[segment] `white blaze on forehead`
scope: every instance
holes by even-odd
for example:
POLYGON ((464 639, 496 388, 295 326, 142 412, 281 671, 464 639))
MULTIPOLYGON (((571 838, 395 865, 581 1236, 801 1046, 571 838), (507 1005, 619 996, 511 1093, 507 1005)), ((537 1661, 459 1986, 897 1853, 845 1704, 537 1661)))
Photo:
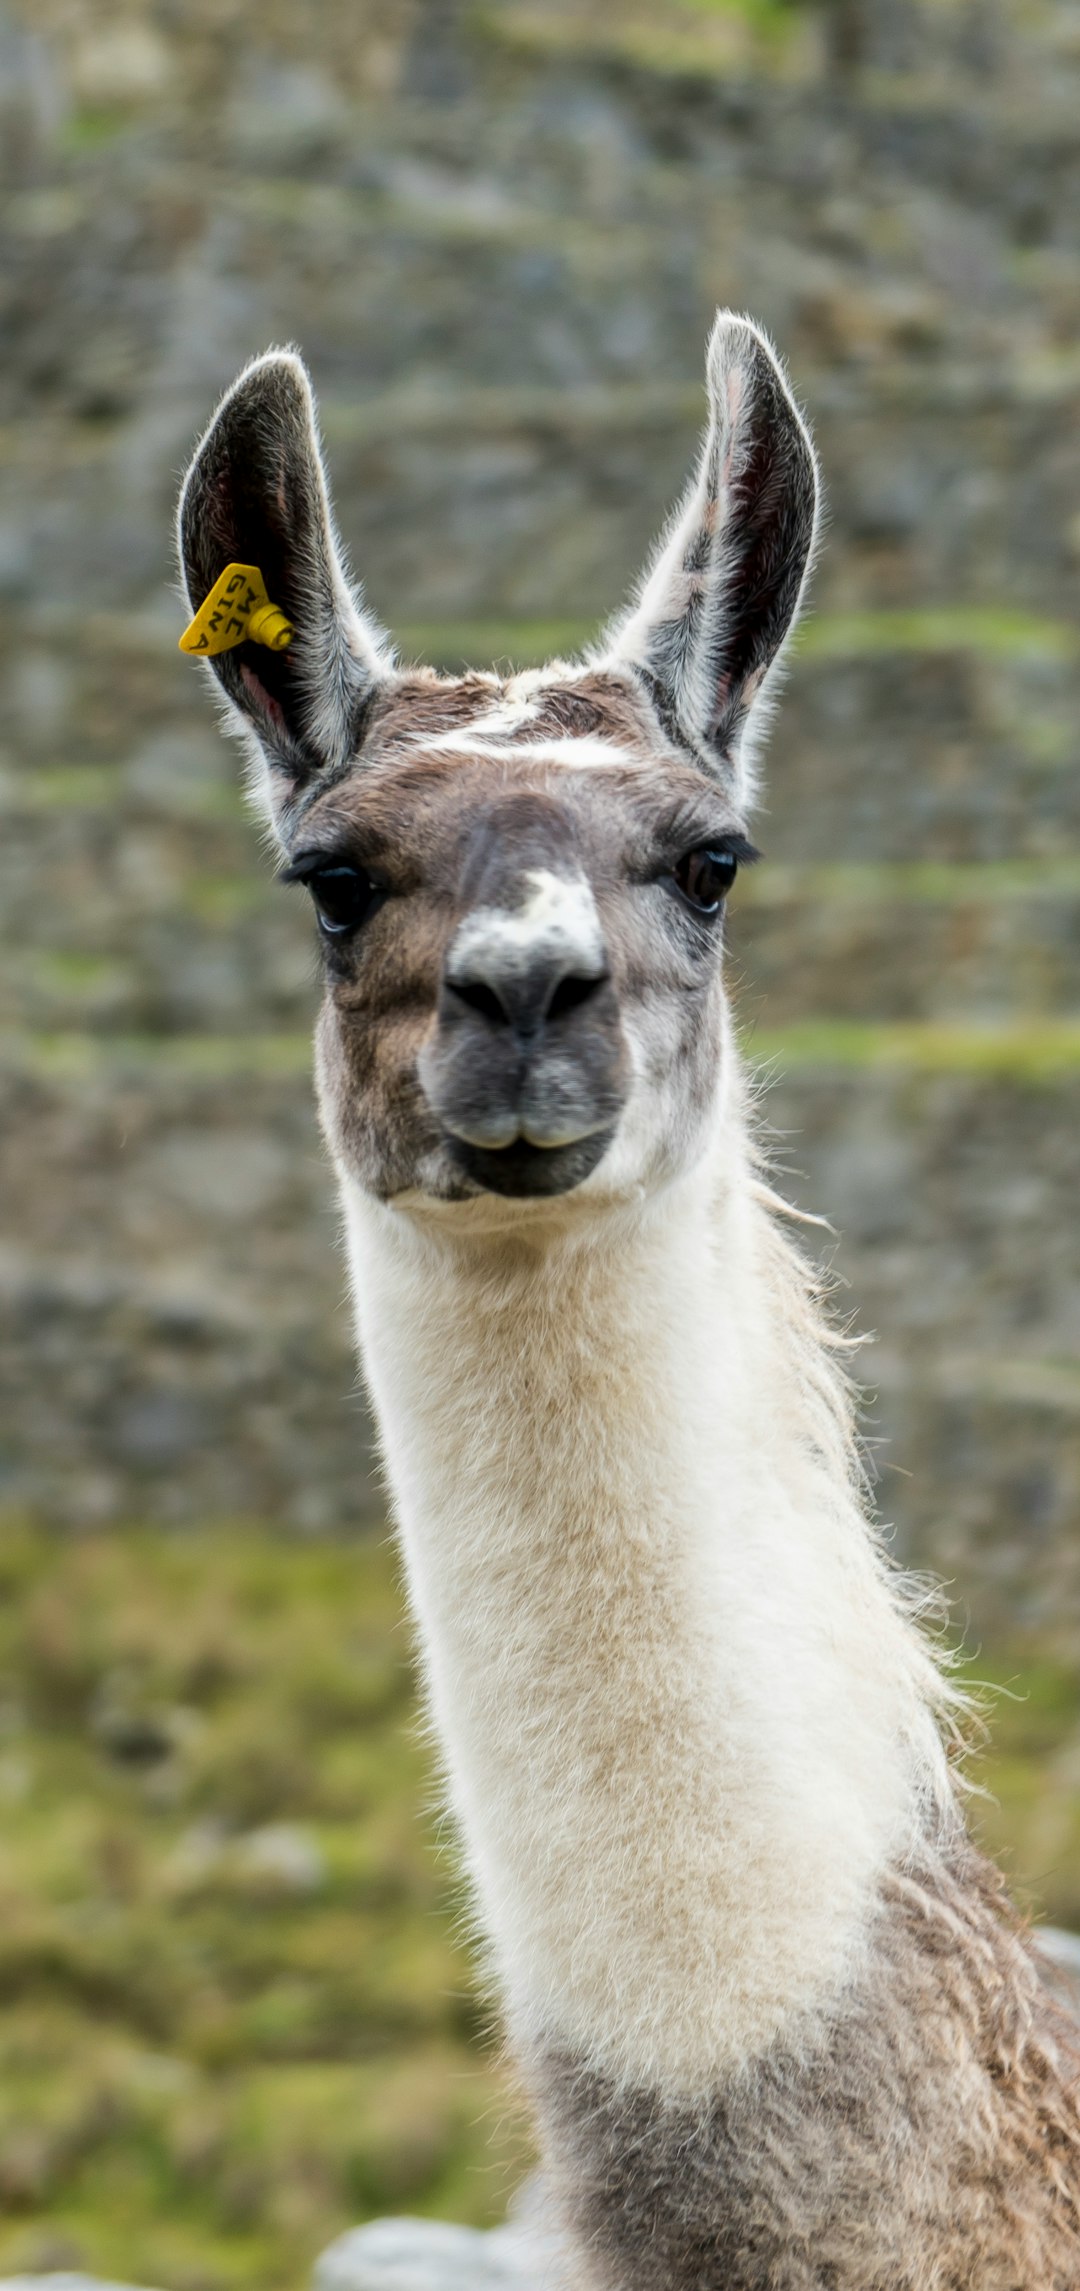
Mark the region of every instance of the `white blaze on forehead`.
POLYGON ((420 733, 415 736, 415 746, 430 754, 458 754, 504 761, 519 761, 525 765, 562 765, 573 769, 641 765, 643 758, 618 741, 593 734, 559 736, 546 740, 527 740, 515 738, 513 731, 495 726, 490 718, 481 717, 448 733, 435 736, 420 733))
MULTIPOLYGON (((494 691, 489 705, 480 709, 470 720, 442 734, 416 733, 413 744, 427 753, 459 754, 535 764, 599 768, 640 762, 642 758, 618 739, 596 732, 579 734, 554 732, 550 738, 535 739, 529 732, 551 687, 551 668, 522 671, 494 691)), ((570 673, 556 680, 558 688, 572 691, 578 677, 570 673)), ((582 677, 592 673, 591 669, 582 669, 582 677)))
POLYGON ((532 671, 511 679, 499 696, 475 721, 485 738, 504 740, 529 724, 536 716, 542 679, 540 672, 532 671))
POLYGON ((525 895, 512 907, 485 905, 474 910, 460 925, 449 952, 448 975, 494 964, 504 974, 529 967, 539 956, 566 957, 596 973, 603 968, 605 957, 601 924, 592 891, 583 875, 561 875, 543 868, 524 870, 517 883, 525 895))

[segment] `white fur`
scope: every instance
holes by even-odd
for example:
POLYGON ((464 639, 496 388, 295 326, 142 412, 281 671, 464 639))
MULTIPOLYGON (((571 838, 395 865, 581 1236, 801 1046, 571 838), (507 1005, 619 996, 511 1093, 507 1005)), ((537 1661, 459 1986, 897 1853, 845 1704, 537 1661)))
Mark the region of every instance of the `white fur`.
POLYGON ((634 752, 618 742, 598 735, 565 736, 542 741, 530 741, 525 749, 509 728, 504 732, 490 727, 488 718, 481 717, 444 735, 417 735, 416 746, 429 754, 459 754, 520 762, 525 759, 534 764, 565 766, 575 770, 625 767, 629 764, 641 764, 640 752, 634 752))
POLYGON ((473 909, 456 932, 447 959, 447 977, 473 972, 483 975, 488 968, 501 975, 527 972, 540 958, 582 965, 588 974, 598 973, 604 963, 604 946, 600 920, 591 888, 583 875, 566 876, 541 867, 523 871, 520 884, 529 886, 528 895, 513 908, 486 906, 473 909))
MULTIPOLYGON (((494 685, 492 704, 467 723, 441 735, 416 734, 416 745, 426 753, 477 754, 494 758, 521 759, 520 736, 535 719, 545 691, 554 683, 564 689, 591 673, 590 664, 553 661, 546 668, 521 671, 512 676, 501 691, 494 685)), ((616 767, 637 760, 623 744, 599 735, 566 736, 528 742, 528 759, 537 763, 563 765, 574 769, 616 767)))
POLYGON ((375 1203, 342 1175, 360 1342, 386 1447, 436 1727, 513 2041, 555 2041, 615 2077, 699 2099, 784 2029, 828 2003, 860 1958, 877 1879, 911 1844, 927 1794, 948 1795, 931 1704, 933 1667, 890 1590, 840 1460, 826 1456, 813 1428, 812 1366, 786 1322, 772 1262, 773 1230, 745 1167, 737 1122, 718 1105, 708 1153, 650 1198, 608 1163, 562 1205, 375 1203))

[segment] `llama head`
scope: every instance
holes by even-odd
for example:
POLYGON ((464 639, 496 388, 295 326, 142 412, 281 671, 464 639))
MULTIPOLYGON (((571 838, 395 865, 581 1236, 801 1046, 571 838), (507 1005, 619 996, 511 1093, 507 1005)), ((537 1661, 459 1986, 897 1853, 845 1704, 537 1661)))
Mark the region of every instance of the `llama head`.
POLYGON ((700 1154, 720 1085, 724 1031, 721 949, 724 898, 748 843, 753 749, 781 651, 796 615, 816 532, 817 488, 813 451, 772 350, 750 322, 722 313, 708 348, 709 419, 696 471, 630 607, 584 661, 508 678, 402 670, 348 582, 333 531, 309 385, 296 356, 272 353, 247 369, 224 400, 195 456, 180 499, 180 561, 194 610, 230 561, 256 565, 295 630, 292 645, 276 654, 246 641, 208 663, 248 744, 255 791, 286 857, 285 879, 306 883, 314 899, 327 983, 318 1036, 319 1091, 328 1135, 342 1170, 383 1200, 459 1202, 490 1194, 535 1204, 577 1190, 598 1204, 665 1178, 700 1154))

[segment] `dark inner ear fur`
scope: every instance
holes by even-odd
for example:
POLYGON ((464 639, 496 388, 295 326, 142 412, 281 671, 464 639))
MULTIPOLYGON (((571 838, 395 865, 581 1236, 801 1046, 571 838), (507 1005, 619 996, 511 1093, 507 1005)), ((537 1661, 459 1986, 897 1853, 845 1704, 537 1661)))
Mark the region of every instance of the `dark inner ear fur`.
MULTIPOLYGON (((706 634, 713 648, 711 683, 716 698, 708 736, 724 750, 739 730, 753 692, 778 650, 794 616, 813 541, 816 493, 815 473, 808 444, 769 359, 755 346, 746 413, 741 423, 731 481, 729 576, 721 591, 715 629, 706 634)), ((723 472, 716 468, 711 494, 717 500, 723 472)))
MULTIPOLYGON (((196 609, 226 565, 234 560, 259 566, 271 600, 281 606, 296 627, 295 536, 291 519, 279 506, 276 521, 268 508, 276 492, 280 504, 286 491, 282 456, 275 482, 268 470, 259 473, 272 479, 266 491, 255 481, 248 442, 253 424, 239 416, 215 461, 219 464, 197 485, 189 538, 185 523, 185 558, 192 605, 196 609)), ((244 682, 251 694, 264 693, 289 721, 296 666, 288 651, 276 654, 249 641, 216 658, 215 667, 226 684, 248 671, 244 682)))
POLYGON ((691 488, 689 517, 680 543, 668 543, 669 613, 659 597, 656 620, 636 639, 641 647, 635 662, 668 735, 698 760, 731 769, 749 710, 795 616, 814 538, 817 498, 816 468, 810 443, 770 352, 746 327, 736 325, 734 346, 721 333, 717 365, 712 368, 713 417, 703 459, 691 488))
POLYGON ((250 641, 212 659, 212 666, 230 700, 254 723, 269 748, 296 773, 317 769, 331 759, 317 752, 311 729, 315 695, 335 696, 358 717, 369 681, 348 651, 333 583, 333 542, 308 396, 295 365, 284 359, 267 361, 243 378, 226 400, 196 458, 185 487, 180 520, 182 561, 192 610, 197 609, 228 562, 236 561, 260 567, 270 599, 286 613, 295 631, 291 645, 279 654, 250 641))

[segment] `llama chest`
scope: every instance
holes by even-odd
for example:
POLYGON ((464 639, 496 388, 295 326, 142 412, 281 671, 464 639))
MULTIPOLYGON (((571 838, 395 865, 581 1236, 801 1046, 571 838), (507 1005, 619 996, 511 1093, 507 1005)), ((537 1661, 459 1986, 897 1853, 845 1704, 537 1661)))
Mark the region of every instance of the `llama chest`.
POLYGON ((1038 1985, 1018 1942, 991 1915, 955 1919, 958 1894, 948 1873, 921 1892, 905 1884, 883 1906, 877 1951, 865 1985, 801 2047, 779 2046, 699 2106, 665 2100, 658 2093, 620 2091, 579 2061, 553 2051, 537 2058, 533 2070, 552 2178, 590 2291, 1039 2291, 1073 2291, 1080 2280, 1080 2215, 1076 2195, 1076 2156, 1080 2152, 1076 2036, 1038 1985))

